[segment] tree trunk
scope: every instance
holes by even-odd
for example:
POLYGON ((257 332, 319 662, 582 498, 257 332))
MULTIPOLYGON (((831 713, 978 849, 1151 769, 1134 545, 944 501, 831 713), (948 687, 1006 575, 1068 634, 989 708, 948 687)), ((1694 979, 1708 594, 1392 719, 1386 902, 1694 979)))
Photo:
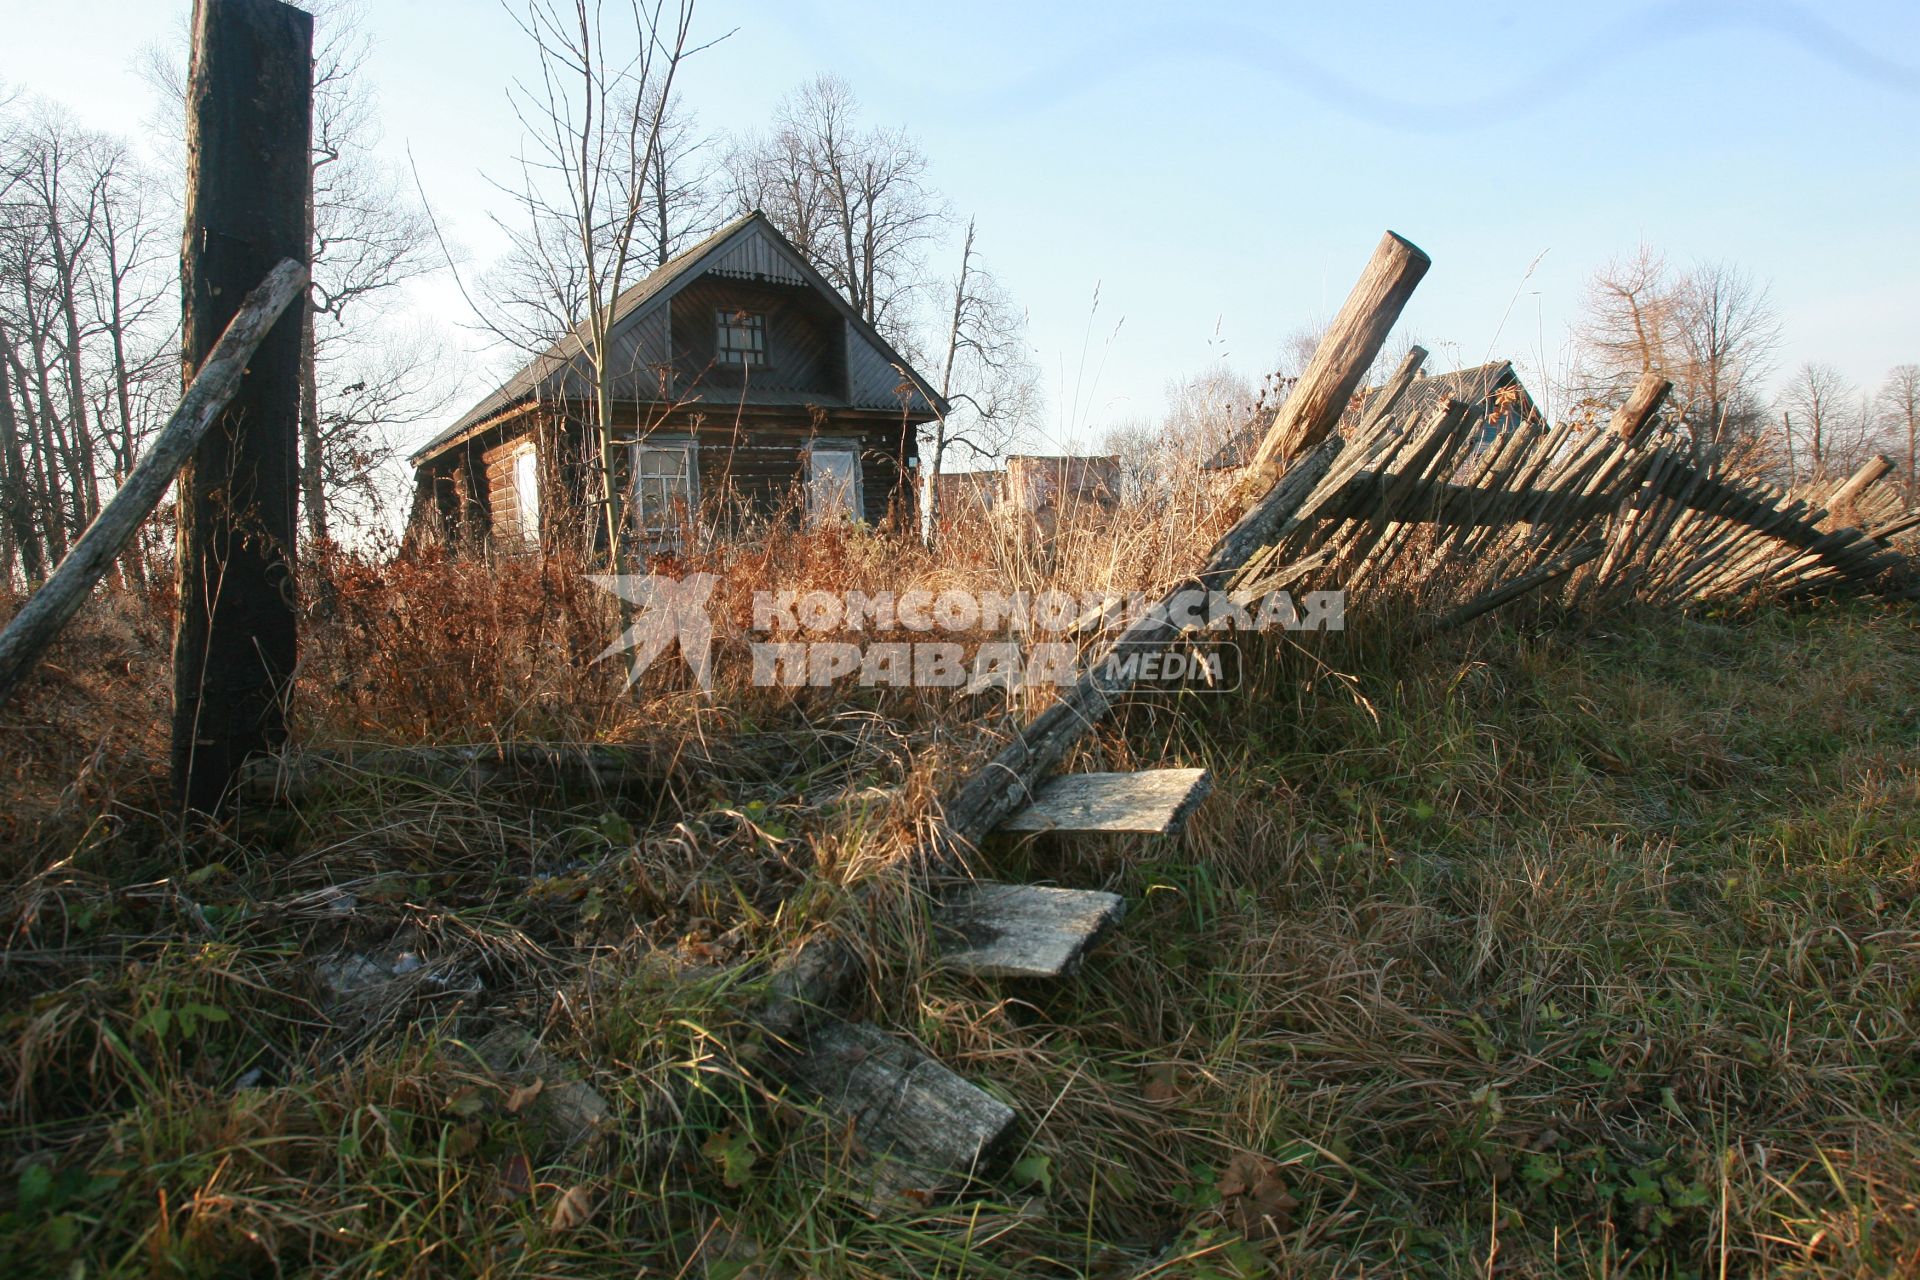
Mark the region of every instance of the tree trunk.
MULTIPOLYGON (((302 333, 300 357, 300 401, 301 487, 309 537, 316 546, 329 537, 324 480, 324 461, 321 428, 318 415, 317 362, 315 343, 316 314, 313 302, 313 290, 310 286, 299 304, 302 333)), ((310 161, 305 203, 305 235, 307 244, 313 244, 316 214, 310 161)))
MULTIPOLYGON (((949 338, 943 369, 940 395, 943 401, 949 400, 964 313, 968 275, 975 231, 975 221, 970 219, 963 244, 962 262, 956 288, 950 323, 949 338)), ((934 548, 938 538, 939 494, 938 478, 942 468, 947 440, 947 425, 943 413, 936 416, 933 454, 926 485, 927 545, 934 548)))
MULTIPOLYGON (((4 452, 5 484, 0 494, 0 504, 29 587, 35 586, 45 576, 46 566, 42 544, 34 524, 25 453, 13 399, 11 378, 4 363, 0 363, 0 452, 4 452)), ((4 331, 0 331, 0 347, 5 347, 7 340, 4 331)))

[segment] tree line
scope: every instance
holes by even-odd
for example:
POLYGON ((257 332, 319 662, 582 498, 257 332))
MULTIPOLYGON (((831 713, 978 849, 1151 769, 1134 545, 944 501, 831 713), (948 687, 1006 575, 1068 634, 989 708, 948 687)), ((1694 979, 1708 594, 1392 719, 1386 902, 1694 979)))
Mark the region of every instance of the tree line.
MULTIPOLYGON (((619 291, 737 215, 761 209, 853 307, 931 377, 953 411, 929 426, 920 457, 936 473, 956 450, 997 459, 1034 424, 1040 398, 1022 310, 990 269, 979 228, 937 190, 929 156, 907 129, 873 122, 844 79, 817 75, 784 94, 761 127, 729 135, 703 131, 681 72, 693 57, 725 59, 725 37, 697 33, 692 3, 607 7, 598 0, 518 0, 510 7, 535 69, 507 89, 525 134, 516 163, 491 175, 504 200, 492 217, 508 248, 468 293, 474 320, 521 360, 576 330, 594 373, 604 475, 614 475, 610 323, 619 291)), ((141 150, 130 139, 83 128, 61 104, 0 93, 0 580, 38 581, 86 526, 178 397, 178 191, 165 160, 179 159, 184 47, 156 51, 147 73, 164 107, 141 150)), ((401 321, 402 286, 455 260, 417 187, 378 155, 378 112, 366 80, 371 41, 358 0, 316 0, 312 285, 303 314, 312 338, 300 410, 301 503, 310 539, 379 522, 399 493, 391 470, 403 435, 449 409, 445 357, 432 337, 401 321)), ((1817 362, 1794 370, 1767 396, 1782 329, 1766 286, 1740 266, 1711 262, 1678 269, 1645 246, 1593 273, 1574 333, 1574 360, 1552 391, 1564 415, 1602 417, 1646 369, 1675 381, 1670 412, 1698 446, 1747 451, 1792 485, 1846 473, 1875 451, 1895 456, 1912 500, 1920 500, 1920 365, 1901 365, 1870 391, 1817 362)), ((1276 401, 1318 337, 1309 325, 1291 338, 1260 386, 1218 367, 1175 385, 1165 422, 1122 424, 1105 437, 1143 489, 1166 487, 1173 458, 1203 459, 1276 401)), ((160 519, 120 568, 135 579, 168 535, 160 519)), ((618 528, 620 495, 606 487, 607 518, 618 528)))
MULTIPOLYGON (((987 267, 975 233, 931 183, 928 155, 904 128, 872 124, 846 81, 823 75, 793 87, 759 129, 728 136, 704 131, 677 78, 686 59, 724 44, 693 35, 693 4, 604 7, 598 0, 529 0, 509 7, 538 69, 507 89, 526 134, 515 168, 491 175, 505 201, 491 216, 509 246, 470 293, 471 320, 523 360, 581 325, 591 363, 602 366, 612 304, 619 291, 736 215, 761 209, 853 306, 919 367, 935 371, 954 414, 933 425, 925 453, 935 466, 955 447, 995 456, 1032 417, 1038 380, 1025 344, 1025 317, 987 267), (935 251, 952 241, 956 259, 936 266, 935 251)), ((183 42, 149 51, 144 72, 161 109, 137 137, 86 130, 62 103, 0 92, 0 581, 41 579, 93 517, 176 400, 180 386, 178 240, 187 51, 183 42)), ((403 492, 393 471, 403 436, 450 409, 446 355, 430 331, 404 319, 402 286, 457 259, 412 180, 378 155, 379 114, 366 74, 372 43, 362 0, 316 0, 312 173, 313 281, 303 314, 310 337, 299 423, 302 524, 309 540, 382 524, 403 492)), ((153 520, 120 569, 137 577, 169 538, 167 519, 153 520)), ((610 404, 596 409, 611 444, 610 404)))

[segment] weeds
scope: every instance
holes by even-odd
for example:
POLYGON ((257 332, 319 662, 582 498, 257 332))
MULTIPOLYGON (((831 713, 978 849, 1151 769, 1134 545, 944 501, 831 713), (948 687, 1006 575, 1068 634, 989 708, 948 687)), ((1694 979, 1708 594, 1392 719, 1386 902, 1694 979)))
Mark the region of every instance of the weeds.
MULTIPOLYGON (((1920 1267, 1920 862, 1920 648, 1904 615, 1870 608, 1718 619, 1625 615, 1598 622, 1532 613, 1415 652, 1403 640, 1410 584, 1379 583, 1343 633, 1251 648, 1244 690, 1230 697, 1143 695, 1082 749, 1086 767, 1209 764, 1219 785, 1178 842, 1032 837, 981 851, 981 873, 1121 891, 1130 918, 1069 983, 972 981, 933 964, 922 903, 905 891, 871 895, 878 966, 866 1013, 1017 1106, 1025 1125, 1009 1165, 961 1199, 866 1211, 860 1150, 843 1121, 783 1092, 740 1030, 765 960, 833 921, 916 840, 944 786, 1030 708, 941 690, 719 689, 704 699, 668 670, 623 693, 624 671, 591 661, 616 631, 611 603, 564 560, 324 564, 297 703, 308 744, 555 740, 623 743, 645 784, 624 794, 476 791, 342 764, 295 808, 253 809, 188 850, 172 831, 162 789, 166 600, 103 600, 8 718, 4 986, 0 1251, 7 1275, 1035 1276, 1888 1274, 1920 1267)), ((951 534, 939 558, 881 536, 839 529, 702 549, 665 568, 717 573, 719 607, 743 626, 752 588, 994 584, 1149 590, 1192 556, 1166 539, 1206 537, 1200 524, 1102 539, 1068 529, 1044 563, 992 528, 951 534)))

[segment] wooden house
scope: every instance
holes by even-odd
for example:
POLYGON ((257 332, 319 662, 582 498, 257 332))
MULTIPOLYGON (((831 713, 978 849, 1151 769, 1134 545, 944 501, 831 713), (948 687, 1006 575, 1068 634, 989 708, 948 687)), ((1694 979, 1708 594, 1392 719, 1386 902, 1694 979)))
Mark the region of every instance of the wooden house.
MULTIPOLYGON (((609 344, 616 394, 614 471, 627 508, 626 539, 641 550, 675 543, 702 520, 738 521, 790 512, 809 521, 913 519, 917 429, 947 409, 930 386, 758 210, 736 220, 623 291, 615 301, 609 344)), ((604 546, 600 456, 584 324, 544 351, 412 456, 417 483, 408 537, 512 552, 573 535, 604 546)))

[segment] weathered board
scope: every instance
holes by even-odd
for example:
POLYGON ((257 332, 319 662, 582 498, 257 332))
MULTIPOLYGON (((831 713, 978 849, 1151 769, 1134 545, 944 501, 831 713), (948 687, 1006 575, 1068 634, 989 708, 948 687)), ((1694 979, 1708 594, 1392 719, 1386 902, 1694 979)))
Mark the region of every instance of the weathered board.
POLYGON ((1058 777, 1041 788, 1030 805, 1009 817, 999 829, 1013 831, 1119 832, 1172 835, 1181 831, 1189 814, 1211 790, 1211 777, 1206 769, 1165 769, 1123 773, 1087 773, 1058 777))
POLYGON ((934 922, 947 941, 940 962, 946 967, 983 976, 1056 978, 1076 971, 1084 954, 1124 915, 1124 899, 1112 893, 1041 886, 980 883, 967 886, 944 903, 934 922))
POLYGON ((907 1194, 917 1201, 957 1186, 990 1162, 1011 1135, 1016 1116, 1011 1109, 911 1045, 869 1024, 829 1020, 816 1027, 788 1074, 788 1079, 849 1119, 855 1137, 871 1160, 869 1198, 875 1206, 907 1194))

